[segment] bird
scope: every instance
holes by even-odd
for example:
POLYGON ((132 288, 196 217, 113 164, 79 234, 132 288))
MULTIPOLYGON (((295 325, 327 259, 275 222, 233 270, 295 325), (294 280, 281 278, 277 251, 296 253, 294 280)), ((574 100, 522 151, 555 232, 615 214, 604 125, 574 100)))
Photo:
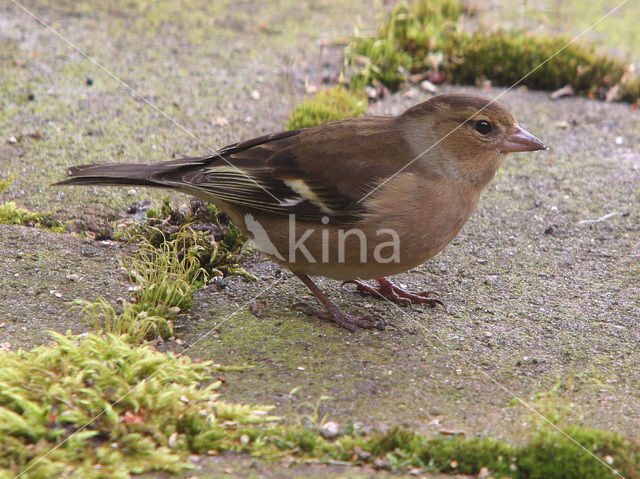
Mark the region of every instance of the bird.
POLYGON ((319 276, 355 284, 357 291, 382 297, 399 304, 423 303, 433 307, 444 304, 430 291, 412 292, 395 285, 387 277, 415 268, 435 256, 455 238, 476 207, 481 193, 493 178, 508 153, 547 150, 542 142, 519 125, 512 114, 496 101, 470 94, 444 94, 415 105, 396 116, 367 116, 336 121, 308 128, 278 132, 231 144, 208 155, 151 163, 106 163, 69 167, 67 178, 54 185, 117 185, 169 188, 192 195, 214 204, 229 215, 234 224, 255 240, 257 249, 262 248, 269 258, 287 268, 303 282, 324 307, 318 308, 302 302, 306 313, 350 331, 361 329, 384 329, 387 323, 378 316, 348 314, 341 310, 320 289, 310 277, 319 276), (377 286, 368 285, 367 280, 376 280, 377 286))

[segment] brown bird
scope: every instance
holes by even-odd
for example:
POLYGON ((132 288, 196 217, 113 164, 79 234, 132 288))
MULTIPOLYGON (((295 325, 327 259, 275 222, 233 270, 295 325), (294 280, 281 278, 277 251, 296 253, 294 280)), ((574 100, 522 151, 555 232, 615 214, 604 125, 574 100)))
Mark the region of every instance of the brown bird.
POLYGON ((385 277, 415 268, 437 254, 456 236, 475 208, 480 194, 494 176, 507 153, 546 149, 541 141, 519 126, 514 118, 503 106, 482 97, 462 94, 436 96, 394 117, 366 117, 338 121, 310 128, 276 133, 229 145, 212 155, 148 164, 104 164, 77 166, 69 168, 69 178, 57 184, 93 185, 135 185, 176 189, 215 204, 230 215, 234 224, 252 237, 256 247, 297 275, 327 309, 320 310, 305 304, 307 312, 346 329, 369 328, 384 329, 385 322, 369 316, 353 316, 340 311, 308 276, 317 275, 355 283, 360 292, 379 295, 401 304, 424 303, 434 306, 442 303, 428 292, 411 293, 396 286, 385 277), (361 281, 375 278, 379 287, 368 286, 361 281))

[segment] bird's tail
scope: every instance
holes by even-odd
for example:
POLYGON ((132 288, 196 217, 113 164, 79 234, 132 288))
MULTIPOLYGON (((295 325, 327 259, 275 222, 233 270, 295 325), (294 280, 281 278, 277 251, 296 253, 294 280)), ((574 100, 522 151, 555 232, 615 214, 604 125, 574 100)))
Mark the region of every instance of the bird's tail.
POLYGON ((68 169, 67 179, 53 184, 55 185, 131 185, 163 187, 179 187, 180 179, 179 173, 190 167, 201 166, 206 158, 198 157, 196 158, 187 158, 151 164, 135 163, 115 163, 97 164, 73 166, 68 169))
POLYGON ((154 172, 154 168, 150 165, 142 164, 95 164, 91 165, 72 166, 68 170, 68 178, 60 182, 54 183, 55 186, 60 185, 127 185, 160 186, 148 178, 154 172))

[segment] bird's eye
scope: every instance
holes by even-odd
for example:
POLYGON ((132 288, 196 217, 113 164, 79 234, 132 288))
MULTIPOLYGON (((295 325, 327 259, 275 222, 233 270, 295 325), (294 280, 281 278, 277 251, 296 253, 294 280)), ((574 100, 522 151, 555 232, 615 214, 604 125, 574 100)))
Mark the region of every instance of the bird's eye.
POLYGON ((485 120, 477 120, 475 124, 475 130, 484 135, 488 134, 492 130, 492 126, 491 123, 485 120))

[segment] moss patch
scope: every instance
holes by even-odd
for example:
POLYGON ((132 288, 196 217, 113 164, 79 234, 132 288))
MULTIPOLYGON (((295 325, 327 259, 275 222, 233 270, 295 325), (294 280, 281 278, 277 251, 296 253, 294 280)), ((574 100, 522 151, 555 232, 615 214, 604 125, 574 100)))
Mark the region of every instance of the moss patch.
POLYGON ((366 96, 361 90, 349 90, 342 86, 337 86, 326 90, 322 91, 313 97, 306 100, 301 103, 295 108, 286 124, 286 129, 295 129, 312 127, 321 124, 342 119, 362 116, 366 113, 368 101, 366 96))
POLYGON ((28 226, 43 228, 53 232, 64 232, 65 226, 62 222, 50 219, 51 214, 41 213, 35 213, 18 207, 15 202, 7 202, 0 204, 0 223, 4 224, 28 226))
MULTIPOLYGON (((83 308, 94 328, 113 334, 127 334, 134 343, 159 337, 165 339, 173 336, 173 321, 177 314, 191 306, 191 297, 196 288, 206 283, 212 275, 224 276, 218 267, 230 274, 237 274, 253 280, 257 279, 235 264, 240 254, 235 245, 238 239, 236 229, 231 225, 221 237, 222 247, 207 230, 196 230, 198 225, 186 224, 170 232, 151 226, 142 227, 140 235, 136 237, 139 247, 135 255, 125 258, 122 264, 134 285, 135 294, 133 302, 125 302, 119 312, 103 298, 93 301, 77 300, 75 304, 83 308), (142 233, 149 235, 148 240, 142 233)), ((211 213, 217 215, 215 208, 210 208, 211 213)), ((169 208, 167 200, 165 208, 169 208)))
POLYGON ((0 180, 0 194, 6 193, 9 189, 13 183, 15 179, 15 174, 14 174, 0 180))
MULTIPOLYGON (((175 472, 192 467, 186 456, 193 454, 216 454, 226 451, 239 451, 266 458, 290 457, 296 460, 345 461, 352 464, 372 464, 379 468, 401 471, 416 467, 424 471, 475 474, 485 467, 498 476, 517 478, 602 478, 611 476, 611 470, 572 442, 550 429, 545 429, 520 447, 492 438, 429 438, 401 429, 364 436, 348 425, 328 439, 323 436, 323 425, 318 414, 311 416, 308 424, 277 425, 268 413, 272 406, 244 406, 223 401, 215 391, 221 383, 214 382, 203 388, 198 386, 226 368, 155 351, 152 347, 131 345, 128 337, 90 334, 84 337, 52 333, 55 343, 32 350, 0 353, 0 441, 4 453, 0 459, 1 477, 12 477, 28 468, 26 477, 52 477, 64 473, 84 477, 128 477, 132 474, 155 470, 175 472)), ((614 434, 574 426, 566 430, 577 442, 612 466, 625 477, 636 479, 640 464, 640 449, 614 434)))
POLYGON ((356 67, 356 71, 352 78, 352 86, 357 87, 380 82, 393 89, 397 89, 401 83, 405 82, 409 73, 424 71, 430 68, 438 69, 435 59, 429 57, 429 53, 443 51, 450 43, 455 31, 458 19, 461 13, 458 2, 454 0, 444 0, 430 1, 420 0, 410 6, 403 2, 397 4, 388 18, 379 29, 376 37, 362 37, 354 39, 348 50, 348 56, 356 67))
POLYGON ((640 77, 635 77, 621 84, 620 89, 620 96, 623 101, 631 103, 636 102, 640 99, 640 77))
POLYGON ((188 208, 182 209, 172 206, 169 198, 165 198, 160 208, 139 209, 137 204, 132 207, 134 213, 143 211, 145 215, 142 221, 131 224, 120 224, 114 238, 148 245, 157 249, 163 249, 168 245, 170 251, 176 249, 176 255, 181 258, 192 257, 197 262, 199 272, 193 279, 202 281, 205 274, 209 277, 233 274, 239 275, 252 279, 256 279, 237 264, 243 256, 243 247, 247 240, 246 236, 230 222, 229 217, 215 206, 196 198, 191 198, 188 208))
POLYGON ((620 82, 625 71, 625 65, 615 58, 599 54, 591 47, 575 43, 563 49, 572 39, 565 37, 552 37, 531 35, 518 32, 484 32, 480 31, 470 36, 459 34, 450 48, 448 55, 461 60, 451 62, 448 67, 451 78, 460 83, 473 83, 479 79, 485 78, 497 85, 512 85, 524 77, 523 84, 532 88, 547 90, 554 90, 568 84, 577 92, 603 99, 608 90, 620 82))
POLYGON ((217 276, 238 275, 253 280, 257 279, 239 265, 246 252, 243 248, 247 240, 246 236, 230 222, 229 217, 214 205, 192 197, 187 207, 173 206, 170 197, 165 197, 158 208, 151 207, 151 201, 140 202, 129 206, 126 211, 126 215, 112 221, 87 216, 71 221, 67 224, 66 231, 80 234, 90 239, 124 241, 143 246, 138 254, 144 256, 143 264, 128 269, 139 271, 141 275, 147 270, 167 271, 172 260, 179 257, 179 262, 186 259, 193 260, 196 275, 186 281, 202 284, 209 278, 217 276))
POLYGON ((637 85, 639 78, 630 74, 630 67, 613 57, 597 53, 595 49, 576 42, 569 44, 570 38, 528 34, 518 31, 504 31, 490 32, 479 30, 472 34, 462 31, 458 24, 460 9, 455 2, 448 0, 418 0, 410 6, 399 2, 374 38, 354 38, 348 54, 355 71, 352 76, 352 85, 357 86, 379 82, 395 90, 413 74, 425 73, 434 80, 473 84, 486 79, 495 85, 510 86, 518 82, 531 88, 551 90, 570 84, 576 92, 603 99, 614 86, 619 89, 618 96, 625 101, 634 102, 640 98, 637 85))
POLYGON ((196 387, 221 369, 208 362, 194 362, 187 358, 156 352, 149 346, 133 346, 124 338, 112 335, 65 336, 52 332, 56 344, 27 351, 0 352, 0 445, 3 452, 0 462, 2 477, 12 477, 28 469, 26 477, 54 477, 65 474, 81 477, 127 477, 131 474, 154 470, 178 471, 190 467, 186 459, 187 453, 205 452, 227 436, 224 429, 235 429, 240 425, 264 423, 272 419, 266 414, 270 407, 244 406, 222 402, 214 391, 220 385, 217 381, 204 388, 196 387))
POLYGON ((572 426, 565 431, 577 442, 571 441, 549 428, 544 429, 523 446, 514 446, 502 441, 488 438, 427 438, 399 429, 365 440, 364 449, 375 456, 384 458, 384 464, 394 470, 417 466, 432 471, 469 474, 477 474, 484 466, 499 477, 548 479, 561 478, 611 478, 613 468, 625 477, 637 478, 640 461, 640 449, 611 433, 572 426), (611 469, 583 450, 581 446, 609 464, 611 469))

